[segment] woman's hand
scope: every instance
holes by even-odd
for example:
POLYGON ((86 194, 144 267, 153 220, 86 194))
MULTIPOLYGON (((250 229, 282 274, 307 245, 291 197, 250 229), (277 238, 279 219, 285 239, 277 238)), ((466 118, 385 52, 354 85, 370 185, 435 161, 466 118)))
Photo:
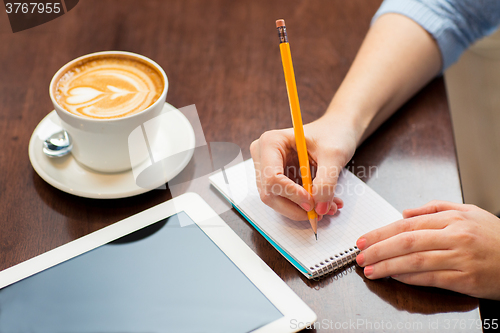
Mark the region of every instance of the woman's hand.
POLYGON ((500 220, 494 215, 475 206, 439 201, 433 201, 419 208, 405 210, 403 213, 404 219, 368 233, 357 240, 357 247, 363 251, 357 256, 357 263, 364 268, 364 275, 370 279, 375 279, 390 276, 397 280, 408 284, 439 287, 482 298, 500 299, 500 286, 499 282, 500 270, 500 220))
POLYGON ((335 122, 332 117, 326 116, 304 126, 307 147, 313 175, 313 193, 312 197, 298 182, 300 178, 294 133, 292 128, 265 132, 260 138, 252 143, 250 148, 256 171, 257 185, 262 201, 280 213, 294 220, 307 220, 307 211, 314 209, 320 217, 326 214, 333 215, 343 204, 341 200, 334 197, 334 192, 340 172, 353 155, 356 148, 356 140, 355 131, 348 125, 339 121, 335 122))
POLYGON ((437 43, 425 30, 412 20, 402 15, 389 13, 378 18, 371 27, 350 69, 334 97, 324 116, 314 122, 304 126, 311 164, 317 167, 317 172, 313 182, 313 196, 309 195, 302 187, 287 177, 287 167, 298 169, 294 138, 292 129, 270 131, 263 134, 260 139, 251 144, 251 152, 257 175, 257 184, 262 200, 268 205, 280 213, 296 220, 307 220, 306 212, 314 208, 319 215, 334 213, 340 202, 333 195, 339 173, 353 155, 356 147, 415 93, 439 72, 441 67, 441 55, 437 43))

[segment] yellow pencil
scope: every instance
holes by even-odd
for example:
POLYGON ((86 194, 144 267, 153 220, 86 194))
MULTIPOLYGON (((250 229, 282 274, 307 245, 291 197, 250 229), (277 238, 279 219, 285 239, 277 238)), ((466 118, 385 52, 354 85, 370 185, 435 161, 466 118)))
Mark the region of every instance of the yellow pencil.
MULTIPOLYGON (((289 101, 293 124, 300 167, 300 172, 304 188, 312 195, 312 179, 309 162, 300 108, 296 84, 292 61, 289 43, 288 42, 285 23, 283 19, 280 19, 276 21, 280 42, 280 48, 283 67, 289 101)), ((317 228, 318 216, 314 209, 308 212, 309 221, 317 239, 317 228)))

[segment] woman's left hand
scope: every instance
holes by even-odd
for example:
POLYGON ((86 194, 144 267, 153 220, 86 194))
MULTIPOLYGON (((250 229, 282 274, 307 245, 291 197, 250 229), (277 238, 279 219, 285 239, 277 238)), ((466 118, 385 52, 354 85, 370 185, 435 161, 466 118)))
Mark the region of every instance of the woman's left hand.
POLYGON ((365 276, 371 280, 390 276, 399 281, 407 284, 438 287, 482 298, 500 299, 500 219, 488 212, 475 206, 441 201, 433 201, 419 208, 404 210, 403 215, 404 219, 370 232, 358 239, 357 246, 362 251, 357 257, 356 261, 364 270, 365 276))

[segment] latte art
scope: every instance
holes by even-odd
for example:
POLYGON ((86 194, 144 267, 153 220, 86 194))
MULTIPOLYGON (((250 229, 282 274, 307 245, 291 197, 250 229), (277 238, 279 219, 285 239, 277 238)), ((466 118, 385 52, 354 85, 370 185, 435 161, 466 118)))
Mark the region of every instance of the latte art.
POLYGON ((66 110, 74 114, 85 117, 105 119, 124 117, 143 111, 151 105, 161 96, 164 86, 162 78, 159 72, 147 64, 135 59, 110 56, 88 60, 69 69, 58 81, 55 90, 55 97, 58 103, 66 110))

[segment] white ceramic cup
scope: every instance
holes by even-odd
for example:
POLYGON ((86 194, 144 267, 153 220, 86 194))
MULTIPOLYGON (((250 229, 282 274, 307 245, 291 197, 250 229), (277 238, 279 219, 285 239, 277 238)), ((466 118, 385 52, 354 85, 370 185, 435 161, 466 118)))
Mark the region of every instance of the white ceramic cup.
MULTIPOLYGON (((128 137, 135 128, 160 115, 165 102, 168 88, 168 79, 163 69, 155 62, 148 58, 131 52, 115 51, 106 51, 89 54, 78 58, 64 65, 52 78, 49 89, 50 98, 59 117, 63 128, 70 134, 73 144, 72 155, 79 163, 96 171, 108 173, 121 172, 128 170, 136 166, 131 164, 129 154, 129 144, 128 137), (122 56, 128 58, 137 58, 148 63, 160 73, 163 79, 164 87, 160 97, 150 106, 143 111, 124 117, 109 119, 96 119, 76 115, 62 108, 57 102, 54 95, 57 83, 62 75, 76 63, 92 58, 98 57, 104 55, 122 56)), ((148 151, 144 151, 142 160, 138 155, 133 159, 139 163, 149 158, 148 151)), ((148 137, 153 141, 155 133, 148 133, 148 137)))

